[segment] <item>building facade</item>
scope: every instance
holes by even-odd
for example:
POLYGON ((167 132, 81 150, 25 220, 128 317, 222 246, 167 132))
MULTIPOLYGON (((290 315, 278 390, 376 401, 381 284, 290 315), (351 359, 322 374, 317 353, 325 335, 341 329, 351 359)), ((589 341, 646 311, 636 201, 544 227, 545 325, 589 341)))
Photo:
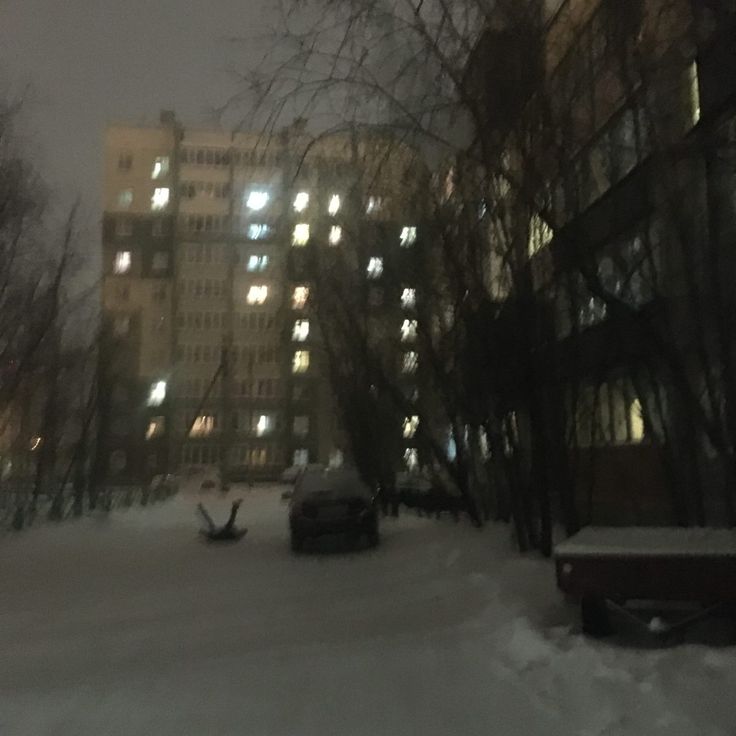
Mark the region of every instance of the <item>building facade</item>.
POLYGON ((540 70, 515 122, 537 144, 524 149, 510 133, 508 156, 520 179, 525 168, 538 178, 514 204, 526 236, 510 246, 519 251, 512 295, 536 304, 532 349, 539 357, 535 378, 543 394, 531 410, 529 394, 516 396, 519 424, 531 428, 530 414, 536 414, 536 429, 527 431, 525 454, 529 457, 532 431, 565 438, 568 461, 553 483, 554 490, 570 485, 581 523, 696 523, 733 521, 728 478, 730 434, 727 417, 732 383, 732 324, 722 316, 731 312, 732 290, 723 282, 734 277, 730 240, 736 218, 734 191, 735 48, 736 10, 733 3, 666 0, 626 4, 601 0, 554 0, 532 32, 540 70), (543 133, 532 127, 544 119, 543 133))
POLYGON ((351 261, 373 286, 383 281, 385 251, 415 244, 416 228, 400 201, 389 167, 373 165, 386 149, 350 135, 334 135, 311 142, 299 123, 268 139, 256 133, 193 130, 183 127, 171 113, 163 112, 158 126, 111 126, 106 133, 103 238, 105 340, 105 380, 109 385, 109 420, 105 431, 110 475, 131 480, 183 467, 218 466, 231 478, 273 478, 291 464, 336 462, 346 450, 313 306, 320 274, 315 272, 316 252, 349 252, 351 261))

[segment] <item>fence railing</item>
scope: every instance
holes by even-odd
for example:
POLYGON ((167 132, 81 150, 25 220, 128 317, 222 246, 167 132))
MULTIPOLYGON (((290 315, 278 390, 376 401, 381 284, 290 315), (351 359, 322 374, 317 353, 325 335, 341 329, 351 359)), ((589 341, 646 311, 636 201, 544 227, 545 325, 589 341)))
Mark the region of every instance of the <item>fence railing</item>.
POLYGON ((60 494, 35 494, 31 483, 0 483, 0 533, 10 530, 20 530, 43 523, 84 516, 94 512, 106 513, 115 509, 152 504, 168 499, 178 491, 178 480, 169 477, 155 480, 150 485, 126 485, 106 486, 95 494, 75 492, 71 485, 60 494))

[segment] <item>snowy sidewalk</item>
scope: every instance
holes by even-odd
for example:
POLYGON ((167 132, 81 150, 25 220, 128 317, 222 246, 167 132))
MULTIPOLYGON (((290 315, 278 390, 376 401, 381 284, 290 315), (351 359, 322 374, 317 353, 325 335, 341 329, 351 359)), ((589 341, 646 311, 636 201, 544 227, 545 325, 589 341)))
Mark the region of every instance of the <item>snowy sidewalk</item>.
MULTIPOLYGON (((576 612, 566 607, 555 589, 552 565, 540 559, 520 557, 510 548, 505 527, 477 531, 466 525, 407 517, 385 521, 378 550, 290 555, 285 507, 277 487, 230 493, 245 498, 238 521, 250 528, 247 537, 235 546, 206 546, 196 538, 195 493, 184 493, 165 504, 9 537, 0 542, 0 729, 2 736, 172 735, 339 736, 459 736, 480 734, 498 736, 734 736, 736 732, 736 650, 695 646, 640 650, 613 642, 593 643, 576 634, 576 612)), ((229 503, 211 495, 204 502, 223 520, 229 503)))

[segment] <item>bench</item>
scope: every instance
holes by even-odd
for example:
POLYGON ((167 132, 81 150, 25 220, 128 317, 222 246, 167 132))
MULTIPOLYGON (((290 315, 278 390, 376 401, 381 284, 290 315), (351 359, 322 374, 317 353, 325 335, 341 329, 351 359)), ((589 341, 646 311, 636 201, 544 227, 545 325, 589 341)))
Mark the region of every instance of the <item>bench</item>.
POLYGON ((736 612, 736 531, 727 529, 630 527, 626 528, 588 527, 555 547, 554 554, 557 584, 564 593, 580 604, 583 632, 595 636, 603 636, 613 631, 609 612, 614 609, 647 628, 651 633, 664 634, 683 628, 719 610, 736 612), (670 623, 657 616, 647 620, 638 611, 653 608, 667 608, 681 613, 670 623))

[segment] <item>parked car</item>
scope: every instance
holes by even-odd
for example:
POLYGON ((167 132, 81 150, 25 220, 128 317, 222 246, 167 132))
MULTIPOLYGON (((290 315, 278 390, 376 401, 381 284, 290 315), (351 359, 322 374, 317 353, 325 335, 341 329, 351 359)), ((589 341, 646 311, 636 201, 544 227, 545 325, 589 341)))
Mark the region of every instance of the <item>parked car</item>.
POLYGON ((320 464, 310 464, 306 465, 293 465, 285 469, 282 473, 280 477, 281 482, 294 484, 300 476, 308 470, 311 471, 322 471, 325 467, 320 464))
POLYGON ((307 470, 299 478, 295 486, 289 509, 289 518, 291 545, 292 551, 301 551, 306 539, 336 533, 365 534, 369 545, 374 548, 379 541, 378 515, 375 500, 375 495, 353 470, 307 470))

